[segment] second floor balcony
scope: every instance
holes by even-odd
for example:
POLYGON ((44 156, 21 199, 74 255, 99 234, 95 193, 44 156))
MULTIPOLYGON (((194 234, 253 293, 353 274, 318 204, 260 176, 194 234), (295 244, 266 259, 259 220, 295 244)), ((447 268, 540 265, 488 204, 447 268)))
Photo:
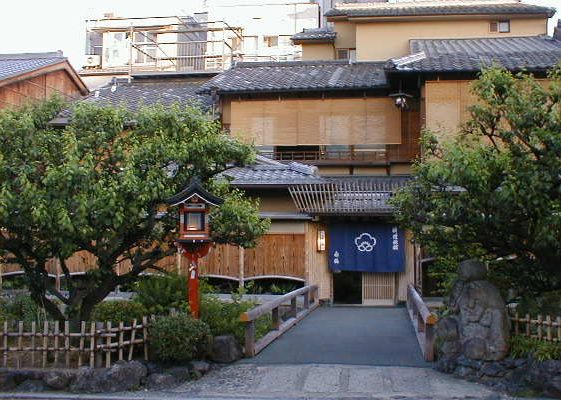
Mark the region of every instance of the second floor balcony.
POLYGON ((258 150, 260 154, 268 158, 280 161, 297 161, 303 163, 315 165, 384 165, 392 163, 409 163, 419 156, 420 152, 420 146, 417 140, 412 143, 389 145, 383 145, 327 146, 259 146, 258 150))

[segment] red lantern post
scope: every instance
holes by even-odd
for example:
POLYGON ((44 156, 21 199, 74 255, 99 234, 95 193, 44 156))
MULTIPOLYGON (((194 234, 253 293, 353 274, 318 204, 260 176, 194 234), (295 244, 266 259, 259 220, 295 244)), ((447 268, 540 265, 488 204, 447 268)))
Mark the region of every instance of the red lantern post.
POLYGON ((180 248, 181 252, 187 259, 189 264, 188 275, 188 300, 191 312, 194 318, 200 318, 199 272, 198 263, 199 259, 207 255, 212 245, 210 235, 209 220, 208 213, 211 206, 216 206, 222 203, 223 200, 213 195, 204 189, 196 178, 192 183, 179 193, 168 200, 168 204, 172 206, 179 205, 179 235, 176 241, 176 245, 180 248))

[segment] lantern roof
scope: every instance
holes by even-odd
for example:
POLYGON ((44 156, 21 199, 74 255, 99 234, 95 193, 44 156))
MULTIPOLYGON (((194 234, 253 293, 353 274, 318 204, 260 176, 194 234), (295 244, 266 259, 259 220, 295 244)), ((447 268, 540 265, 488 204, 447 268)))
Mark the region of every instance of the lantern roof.
POLYGON ((208 191, 202 186, 201 181, 197 178, 193 178, 189 184, 180 192, 173 196, 167 200, 167 204, 173 206, 180 204, 190 199, 195 196, 199 197, 202 200, 206 203, 215 206, 222 204, 224 200, 214 195, 208 191))

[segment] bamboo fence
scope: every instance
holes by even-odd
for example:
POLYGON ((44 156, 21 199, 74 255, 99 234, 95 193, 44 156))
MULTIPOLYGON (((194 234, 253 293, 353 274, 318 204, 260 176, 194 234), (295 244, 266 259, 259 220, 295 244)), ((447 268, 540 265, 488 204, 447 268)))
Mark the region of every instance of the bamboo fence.
POLYGON ((91 367, 110 367, 113 361, 132 360, 134 352, 142 349, 144 359, 148 361, 148 328, 156 316, 144 317, 139 321, 135 319, 131 323, 119 322, 114 325, 110 322, 82 322, 73 330, 68 320, 61 323, 57 321, 45 321, 41 324, 33 322, 27 327, 22 320, 12 325, 7 321, 3 322, 2 339, 2 364, 4 368, 10 367, 21 368, 25 366, 34 368, 63 367, 70 368, 75 366, 79 367, 87 365, 91 367))
POLYGON ((561 343, 561 316, 554 317, 538 315, 537 318, 532 318, 529 314, 525 314, 522 318, 517 312, 514 316, 509 316, 513 326, 514 334, 547 341, 561 343))

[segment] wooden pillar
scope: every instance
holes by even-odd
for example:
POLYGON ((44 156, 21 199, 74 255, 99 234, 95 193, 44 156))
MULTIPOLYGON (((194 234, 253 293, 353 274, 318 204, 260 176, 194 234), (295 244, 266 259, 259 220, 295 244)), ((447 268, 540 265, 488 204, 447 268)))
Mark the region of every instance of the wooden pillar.
POLYGON ((244 272, 245 254, 245 250, 243 247, 239 246, 239 286, 240 288, 244 288, 245 270, 244 272))
POLYGON ((178 246, 176 256, 176 260, 177 274, 180 275, 181 275, 182 271, 182 259, 181 248, 179 247, 178 246))

